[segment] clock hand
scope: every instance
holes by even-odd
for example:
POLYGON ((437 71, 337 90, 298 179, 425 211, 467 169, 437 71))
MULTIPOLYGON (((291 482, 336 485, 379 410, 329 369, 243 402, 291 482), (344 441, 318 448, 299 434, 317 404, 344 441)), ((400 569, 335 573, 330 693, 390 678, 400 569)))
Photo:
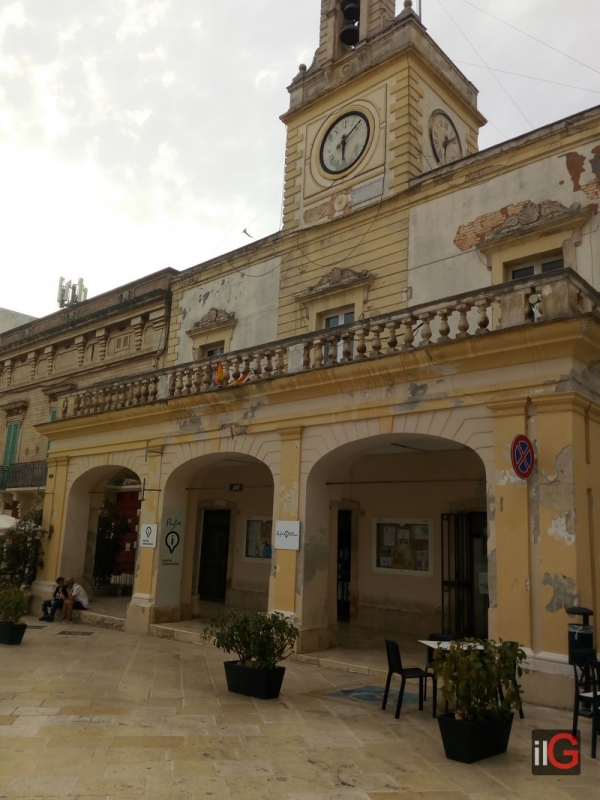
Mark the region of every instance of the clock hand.
POLYGON ((359 120, 350 131, 346 136, 346 138, 349 138, 350 136, 354 131, 360 124, 362 120, 359 120))

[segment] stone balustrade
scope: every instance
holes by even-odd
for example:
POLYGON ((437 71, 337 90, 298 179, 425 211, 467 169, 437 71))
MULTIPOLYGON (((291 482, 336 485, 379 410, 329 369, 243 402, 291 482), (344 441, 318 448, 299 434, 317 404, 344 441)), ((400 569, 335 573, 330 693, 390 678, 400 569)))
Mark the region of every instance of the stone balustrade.
POLYGON ((588 313, 599 313, 600 295, 574 272, 568 268, 559 272, 537 276, 438 301, 263 345, 161 370, 131 378, 100 384, 61 397, 62 418, 100 413, 224 389, 231 389, 245 383, 269 380, 285 375, 319 369, 338 368, 346 364, 387 357, 419 348, 442 346, 470 337, 488 335, 514 326, 532 324, 588 313))

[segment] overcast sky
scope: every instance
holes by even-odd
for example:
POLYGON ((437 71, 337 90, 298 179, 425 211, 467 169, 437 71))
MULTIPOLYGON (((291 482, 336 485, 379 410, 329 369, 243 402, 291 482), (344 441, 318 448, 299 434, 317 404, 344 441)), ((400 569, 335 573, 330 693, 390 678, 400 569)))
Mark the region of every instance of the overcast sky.
MULTIPOLYGON (((55 312, 58 277, 83 278, 91 296, 165 267, 184 269, 248 243, 244 227, 257 239, 279 230, 285 130, 278 117, 288 108, 287 87, 302 62, 310 64, 318 42, 319 0, 0 0, 0 306, 38 316, 55 312)), ((599 0, 423 0, 423 21, 430 34, 480 91, 480 109, 490 122, 481 132, 481 149, 600 103, 600 51, 598 47, 599 0), (556 49, 549 48, 513 28, 519 28, 556 49)))

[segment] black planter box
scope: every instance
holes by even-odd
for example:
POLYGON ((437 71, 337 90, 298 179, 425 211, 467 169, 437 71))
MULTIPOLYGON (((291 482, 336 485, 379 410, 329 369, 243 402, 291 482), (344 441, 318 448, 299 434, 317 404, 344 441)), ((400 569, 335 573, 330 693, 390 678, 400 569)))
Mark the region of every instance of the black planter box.
POLYGON ((245 666, 239 666, 239 661, 226 661, 224 665, 228 691, 261 699, 276 699, 279 695, 285 672, 285 667, 276 667, 272 669, 264 668, 256 668, 245 666))
POLYGON ((438 721, 446 758, 468 764, 504 753, 507 749, 513 718, 512 711, 509 715, 486 719, 481 721, 468 721, 455 719, 453 714, 446 714, 438 717, 438 721))
POLYGON ((23 623, 17 623, 7 622, 5 623, 0 623, 0 644, 11 645, 20 645, 28 624, 23 623))

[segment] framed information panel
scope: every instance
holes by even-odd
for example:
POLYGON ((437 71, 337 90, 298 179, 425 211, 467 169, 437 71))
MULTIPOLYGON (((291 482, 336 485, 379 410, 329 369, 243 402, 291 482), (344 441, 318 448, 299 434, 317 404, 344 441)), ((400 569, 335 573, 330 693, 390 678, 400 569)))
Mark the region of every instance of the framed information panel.
POLYGON ((375 553, 374 566, 376 570, 393 574, 432 575, 432 569, 432 521, 427 519, 376 519, 374 525, 374 541, 375 553))

